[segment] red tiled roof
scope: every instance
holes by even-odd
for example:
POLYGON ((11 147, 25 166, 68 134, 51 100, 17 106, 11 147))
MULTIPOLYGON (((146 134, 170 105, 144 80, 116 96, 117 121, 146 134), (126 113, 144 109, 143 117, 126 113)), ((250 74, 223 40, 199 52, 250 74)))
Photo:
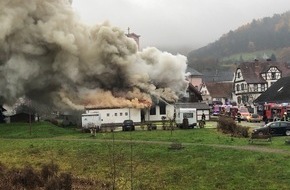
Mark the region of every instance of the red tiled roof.
POLYGON ((233 82, 208 82, 204 84, 206 85, 208 92, 209 92, 211 97, 218 98, 227 98, 232 96, 233 86, 233 82))
POLYGON ((282 77, 289 76, 290 76, 290 68, 287 63, 276 62, 272 61, 256 61, 254 62, 246 62, 242 63, 237 67, 241 70, 243 77, 247 83, 266 83, 266 81, 261 77, 261 73, 263 73, 267 72, 270 67, 277 67, 282 73, 282 77))

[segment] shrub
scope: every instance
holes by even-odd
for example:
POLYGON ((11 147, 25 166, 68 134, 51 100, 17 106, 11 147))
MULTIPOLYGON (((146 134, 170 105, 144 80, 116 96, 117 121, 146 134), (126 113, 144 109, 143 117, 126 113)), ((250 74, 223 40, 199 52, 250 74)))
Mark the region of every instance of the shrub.
POLYGON ((249 137, 249 127, 242 126, 240 125, 236 125, 236 129, 233 135, 233 136, 238 137, 245 137, 245 138, 249 137))
POLYGON ((16 169, 14 168, 10 169, 6 168, 3 164, 0 163, 0 189, 10 190, 19 189, 28 189, 32 190, 35 189, 56 190, 72 190, 73 179, 71 173, 64 173, 58 174, 59 166, 52 163, 48 164, 44 164, 41 171, 36 170, 30 166, 26 166, 21 169, 16 169))
POLYGON ((60 188, 58 180, 54 177, 52 178, 50 178, 46 184, 45 186, 45 190, 59 190, 60 188))
POLYGON ((25 166, 24 168, 19 170, 12 173, 12 184, 18 186, 24 187, 27 189, 34 189, 37 187, 42 185, 42 181, 37 172, 30 166, 25 166))
POLYGON ((224 132, 222 133, 232 134, 234 131, 235 126, 236 128, 236 123, 232 118, 225 116, 220 116, 218 120, 217 127, 218 130, 224 132))
POLYGON ((41 174, 42 178, 46 181, 50 178, 54 177, 58 172, 59 169, 58 165, 57 165, 52 162, 49 164, 44 164, 42 167, 41 174))
POLYGON ((247 127, 242 126, 237 124, 231 117, 225 116, 220 116, 218 120, 217 127, 218 130, 226 134, 231 134, 231 136, 238 137, 249 137, 249 128, 247 127))
POLYGON ((69 190, 72 189, 72 175, 69 173, 61 173, 59 177, 59 181, 61 188, 61 189, 65 190, 69 190))

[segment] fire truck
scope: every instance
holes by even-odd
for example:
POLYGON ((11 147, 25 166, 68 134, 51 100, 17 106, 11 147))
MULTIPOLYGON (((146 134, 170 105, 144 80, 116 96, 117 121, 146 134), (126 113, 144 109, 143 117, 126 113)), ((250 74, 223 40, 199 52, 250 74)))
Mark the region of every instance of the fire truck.
POLYGON ((264 104, 264 113, 269 121, 281 120, 282 119, 284 114, 286 113, 286 118, 289 122, 290 118, 290 105, 286 104, 268 103, 266 104, 264 104))

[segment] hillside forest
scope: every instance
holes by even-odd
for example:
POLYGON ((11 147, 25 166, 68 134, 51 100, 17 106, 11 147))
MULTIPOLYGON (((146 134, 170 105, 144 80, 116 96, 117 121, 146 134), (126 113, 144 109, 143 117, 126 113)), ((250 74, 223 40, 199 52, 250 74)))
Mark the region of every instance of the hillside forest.
POLYGON ((270 58, 274 61, 290 62, 290 11, 280 14, 276 14, 271 17, 266 17, 257 20, 255 19, 250 23, 244 25, 233 31, 232 30, 222 36, 216 41, 206 46, 196 50, 191 51, 188 55, 188 62, 189 66, 202 73, 222 71, 233 71, 240 62, 249 61, 253 61, 254 59, 263 60, 270 58))

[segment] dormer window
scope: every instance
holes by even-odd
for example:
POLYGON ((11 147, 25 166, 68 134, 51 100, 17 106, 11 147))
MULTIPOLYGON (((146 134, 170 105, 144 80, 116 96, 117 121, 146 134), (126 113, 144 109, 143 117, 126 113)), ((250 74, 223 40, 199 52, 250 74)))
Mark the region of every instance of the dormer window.
POLYGON ((279 80, 277 79, 281 78, 281 71, 280 71, 275 67, 270 67, 270 68, 267 73, 267 80, 279 80))
POLYGON ((276 72, 271 72, 271 78, 272 80, 276 80, 276 72))

